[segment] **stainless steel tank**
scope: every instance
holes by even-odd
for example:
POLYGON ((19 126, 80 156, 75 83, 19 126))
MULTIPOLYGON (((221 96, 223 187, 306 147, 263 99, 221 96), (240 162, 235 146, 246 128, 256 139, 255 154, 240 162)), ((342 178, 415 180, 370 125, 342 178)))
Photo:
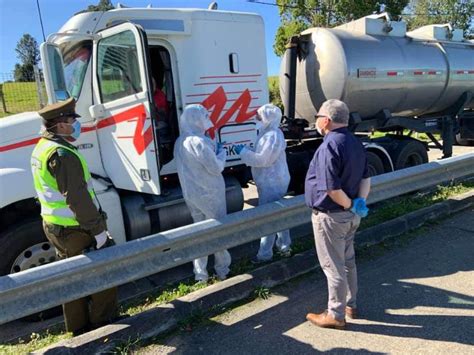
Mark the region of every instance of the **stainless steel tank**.
MULTIPOLYGON (((385 17, 369 16, 348 24, 331 29, 313 28, 302 33, 306 54, 297 63, 296 90, 296 117, 302 117, 313 123, 318 107, 327 99, 338 99, 346 102, 352 112, 358 112, 364 119, 373 116, 383 109, 387 109, 394 114, 406 116, 415 116, 439 112, 451 106, 466 91, 474 92, 474 45, 460 38, 457 31, 457 40, 439 40, 440 32, 452 39, 452 32, 442 26, 426 26, 418 30, 406 33, 406 24, 398 22, 390 24, 385 17)), ((281 64, 280 79, 280 91, 283 99, 286 95, 282 79, 286 66, 285 56, 281 64)), ((474 99, 468 106, 474 108, 474 99)))

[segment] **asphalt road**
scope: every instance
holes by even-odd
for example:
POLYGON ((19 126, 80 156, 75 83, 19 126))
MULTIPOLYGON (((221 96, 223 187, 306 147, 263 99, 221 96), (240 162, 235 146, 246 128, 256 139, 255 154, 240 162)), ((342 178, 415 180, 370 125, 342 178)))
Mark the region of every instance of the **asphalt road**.
POLYGON ((191 329, 179 331, 156 344, 141 349, 138 353, 149 354, 167 353, 180 354, 311 354, 322 352, 353 354, 357 353, 432 354, 472 354, 474 350, 474 210, 471 209, 422 232, 406 244, 395 248, 374 259, 364 259, 359 264, 359 307, 362 319, 349 321, 346 331, 317 328, 305 320, 306 313, 324 310, 327 298, 326 281, 322 273, 318 272, 275 289, 268 300, 257 299, 213 318, 191 329))

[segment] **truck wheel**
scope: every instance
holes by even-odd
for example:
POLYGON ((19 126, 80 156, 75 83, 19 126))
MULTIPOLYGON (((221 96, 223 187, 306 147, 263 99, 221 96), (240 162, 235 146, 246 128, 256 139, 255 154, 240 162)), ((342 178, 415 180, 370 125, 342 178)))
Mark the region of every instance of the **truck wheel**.
POLYGON ((457 145, 464 146, 469 146, 474 144, 474 141, 469 140, 461 138, 461 134, 459 133, 455 135, 455 142, 457 145))
POLYGON ((385 172, 383 163, 379 156, 376 153, 368 151, 367 154, 367 161, 369 173, 370 177, 382 174, 385 172))
POLYGON ((427 150, 424 144, 416 140, 411 139, 409 140, 404 140, 400 141, 398 145, 393 154, 394 168, 398 170, 418 165, 423 164, 428 162, 428 157, 427 150))
POLYGON ((0 243, 2 246, 2 258, 0 262, 0 276, 25 270, 44 264, 51 262, 56 260, 56 255, 54 247, 49 243, 44 234, 41 220, 36 218, 28 220, 22 224, 17 224, 12 226, 5 232, 0 235, 0 243))
MULTIPOLYGON (((5 233, 0 234, 0 244, 3 250, 0 265, 0 276, 14 273, 52 262, 57 259, 55 249, 47 240, 43 232, 41 219, 36 218, 25 221, 23 224, 12 225, 5 233)), ((61 313, 61 307, 58 306, 24 318, 29 321, 39 321, 57 316, 61 313)))

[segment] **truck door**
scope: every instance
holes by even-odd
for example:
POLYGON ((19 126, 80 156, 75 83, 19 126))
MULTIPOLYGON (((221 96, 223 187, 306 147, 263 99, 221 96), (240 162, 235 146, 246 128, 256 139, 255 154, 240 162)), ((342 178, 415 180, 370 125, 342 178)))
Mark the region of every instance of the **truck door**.
POLYGON ((159 170, 154 125, 151 110, 151 85, 148 67, 148 54, 146 34, 140 27, 130 23, 124 23, 99 32, 93 44, 93 85, 95 104, 90 109, 91 115, 97 119, 97 131, 101 155, 105 171, 116 187, 127 190, 155 194, 160 194, 159 170))

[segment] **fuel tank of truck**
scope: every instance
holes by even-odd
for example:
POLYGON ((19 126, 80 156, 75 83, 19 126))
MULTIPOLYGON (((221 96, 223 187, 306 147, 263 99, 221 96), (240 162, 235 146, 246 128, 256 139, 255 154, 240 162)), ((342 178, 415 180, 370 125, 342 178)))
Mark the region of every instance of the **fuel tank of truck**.
MULTIPOLYGON (((296 116, 307 119, 311 124, 320 105, 327 99, 338 99, 346 102, 352 112, 358 112, 362 118, 370 118, 383 109, 387 109, 394 114, 404 116, 416 116, 439 112, 451 106, 466 91, 474 92, 474 44, 464 39, 461 30, 454 30, 448 25, 435 25, 425 26, 410 32, 406 32, 406 22, 391 22, 387 14, 368 16, 334 28, 312 28, 303 32, 300 37, 299 57, 297 61, 296 92, 296 116)), ((283 99, 286 95, 283 78, 286 66, 286 55, 282 61, 280 73, 280 92, 283 99)), ((474 108, 474 100, 468 103, 468 108, 474 108)))

